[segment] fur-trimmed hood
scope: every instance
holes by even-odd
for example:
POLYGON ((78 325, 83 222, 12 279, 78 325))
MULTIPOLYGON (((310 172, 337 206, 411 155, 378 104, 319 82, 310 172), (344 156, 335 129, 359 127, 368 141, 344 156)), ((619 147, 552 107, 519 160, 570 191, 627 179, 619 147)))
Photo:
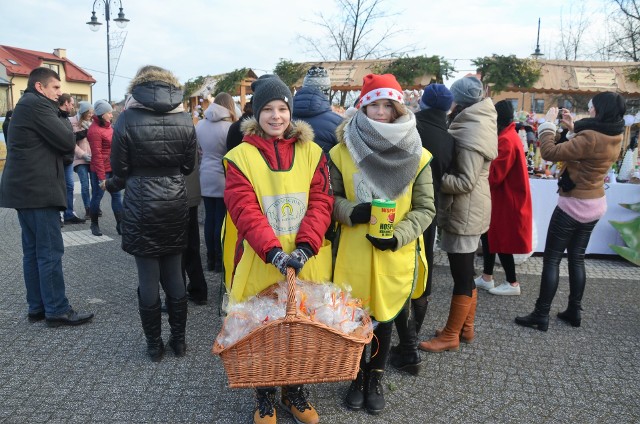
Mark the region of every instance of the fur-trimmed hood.
POLYGON ((347 124, 351 121, 351 118, 343 120, 336 129, 336 136, 339 143, 345 143, 345 128, 347 124))
POLYGON ((128 88, 128 92, 131 93, 134 87, 147 82, 158 81, 164 82, 176 88, 181 89, 182 87, 177 77, 171 72, 162 68, 153 66, 148 66, 140 69, 135 77, 131 81, 128 88))
POLYGON ((153 66, 147 66, 140 69, 129 85, 128 91, 133 97, 137 101, 144 106, 161 113, 167 113, 182 104, 183 96, 183 92, 181 84, 175 75, 169 71, 159 67, 153 66))
MULTIPOLYGON (((285 139, 290 139, 294 138, 299 142, 310 142, 314 140, 314 132, 311 126, 304 121, 296 120, 292 120, 283 137, 285 139)), ((262 129, 254 116, 243 121, 242 122, 240 127, 242 132, 245 136, 257 136, 266 140, 270 138, 262 129)))

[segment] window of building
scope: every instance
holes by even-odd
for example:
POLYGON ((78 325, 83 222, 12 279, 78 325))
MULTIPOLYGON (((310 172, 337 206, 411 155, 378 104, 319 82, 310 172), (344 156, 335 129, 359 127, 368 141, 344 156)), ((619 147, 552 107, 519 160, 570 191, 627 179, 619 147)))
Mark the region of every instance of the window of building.
POLYGON ((77 94, 71 93, 70 96, 74 99, 76 107, 77 108, 78 103, 81 101, 88 101, 88 96, 83 94, 77 94))
POLYGON ((512 98, 507 98, 506 101, 511 103, 514 111, 518 111, 519 110, 518 105, 518 99, 512 98))
POLYGON ((59 75, 60 74, 59 65, 57 64, 43 63, 42 66, 53 70, 59 75))
POLYGON ((18 65, 20 64, 16 61, 12 59, 7 59, 7 61, 13 65, 18 65))
POLYGON ((534 99, 533 106, 533 112, 538 113, 543 113, 545 112, 544 107, 545 107, 545 103, 543 99, 534 99))

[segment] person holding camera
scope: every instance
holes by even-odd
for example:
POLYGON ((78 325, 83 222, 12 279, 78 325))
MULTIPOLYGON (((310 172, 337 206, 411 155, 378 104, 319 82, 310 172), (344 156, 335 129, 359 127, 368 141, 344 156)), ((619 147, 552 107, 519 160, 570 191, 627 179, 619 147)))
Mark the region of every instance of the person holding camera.
POLYGON ((562 161, 563 165, 558 183, 559 191, 558 203, 550 220, 545 246, 540 291, 534 310, 531 314, 514 318, 518 325, 536 328, 545 332, 548 328, 550 307, 558 286, 560 261, 566 249, 569 266, 569 298, 567 310, 557 314, 559 318, 575 327, 581 326, 582 299, 586 280, 584 260, 586 248, 593 230, 598 221, 606 212, 607 206, 604 187, 604 179, 610 167, 618 158, 624 130, 623 116, 626 110, 625 100, 618 93, 602 92, 593 97, 588 106, 589 117, 575 122, 567 109, 562 109, 562 122, 569 130, 566 142, 558 143, 555 139, 557 125, 553 122, 559 109, 553 107, 547 112, 546 119, 538 128, 542 158, 551 161, 562 161))

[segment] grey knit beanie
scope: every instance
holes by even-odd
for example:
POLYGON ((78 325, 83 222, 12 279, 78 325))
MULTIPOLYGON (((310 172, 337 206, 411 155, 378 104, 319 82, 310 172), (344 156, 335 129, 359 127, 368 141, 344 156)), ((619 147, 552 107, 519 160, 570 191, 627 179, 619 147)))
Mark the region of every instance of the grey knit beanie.
POLYGON ((292 96, 291 91, 277 75, 265 74, 260 77, 251 84, 251 88, 253 92, 252 101, 254 115, 258 120, 263 107, 268 103, 274 100, 281 100, 286 103, 291 113, 293 113, 292 96))
POLYGON ((328 95, 331 88, 331 81, 327 71, 324 67, 312 66, 307 72, 306 76, 304 78, 302 86, 305 87, 311 87, 316 88, 322 91, 328 95))
POLYGON ((80 101, 78 104, 78 111, 77 113, 79 117, 86 112, 92 109, 93 107, 90 102, 86 101, 80 101))
POLYGON ((469 76, 458 80, 453 83, 450 90, 453 95, 453 98, 456 103, 465 106, 472 105, 482 100, 483 96, 483 86, 481 81, 477 78, 473 76, 469 76))
POLYGON ((94 111, 95 115, 100 116, 101 116, 106 113, 112 112, 113 110, 110 104, 105 100, 99 100, 94 103, 94 111))

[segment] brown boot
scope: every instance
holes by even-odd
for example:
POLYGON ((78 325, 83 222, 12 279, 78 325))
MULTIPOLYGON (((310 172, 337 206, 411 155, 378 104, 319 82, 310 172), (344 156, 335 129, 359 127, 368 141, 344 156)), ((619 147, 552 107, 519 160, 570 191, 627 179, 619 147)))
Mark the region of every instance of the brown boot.
POLYGON ((423 351, 434 352, 441 352, 447 350, 458 350, 460 342, 460 333, 469 313, 473 298, 465 295, 453 295, 447 324, 440 335, 428 341, 421 342, 418 347, 423 351))
MULTIPOLYGON (((474 339, 474 326, 475 316, 477 305, 477 289, 472 290, 472 302, 470 307, 469 312, 466 318, 460 334, 460 341, 466 343, 471 343, 474 339)), ((444 330, 436 330, 435 333, 436 337, 440 336, 444 330)))

